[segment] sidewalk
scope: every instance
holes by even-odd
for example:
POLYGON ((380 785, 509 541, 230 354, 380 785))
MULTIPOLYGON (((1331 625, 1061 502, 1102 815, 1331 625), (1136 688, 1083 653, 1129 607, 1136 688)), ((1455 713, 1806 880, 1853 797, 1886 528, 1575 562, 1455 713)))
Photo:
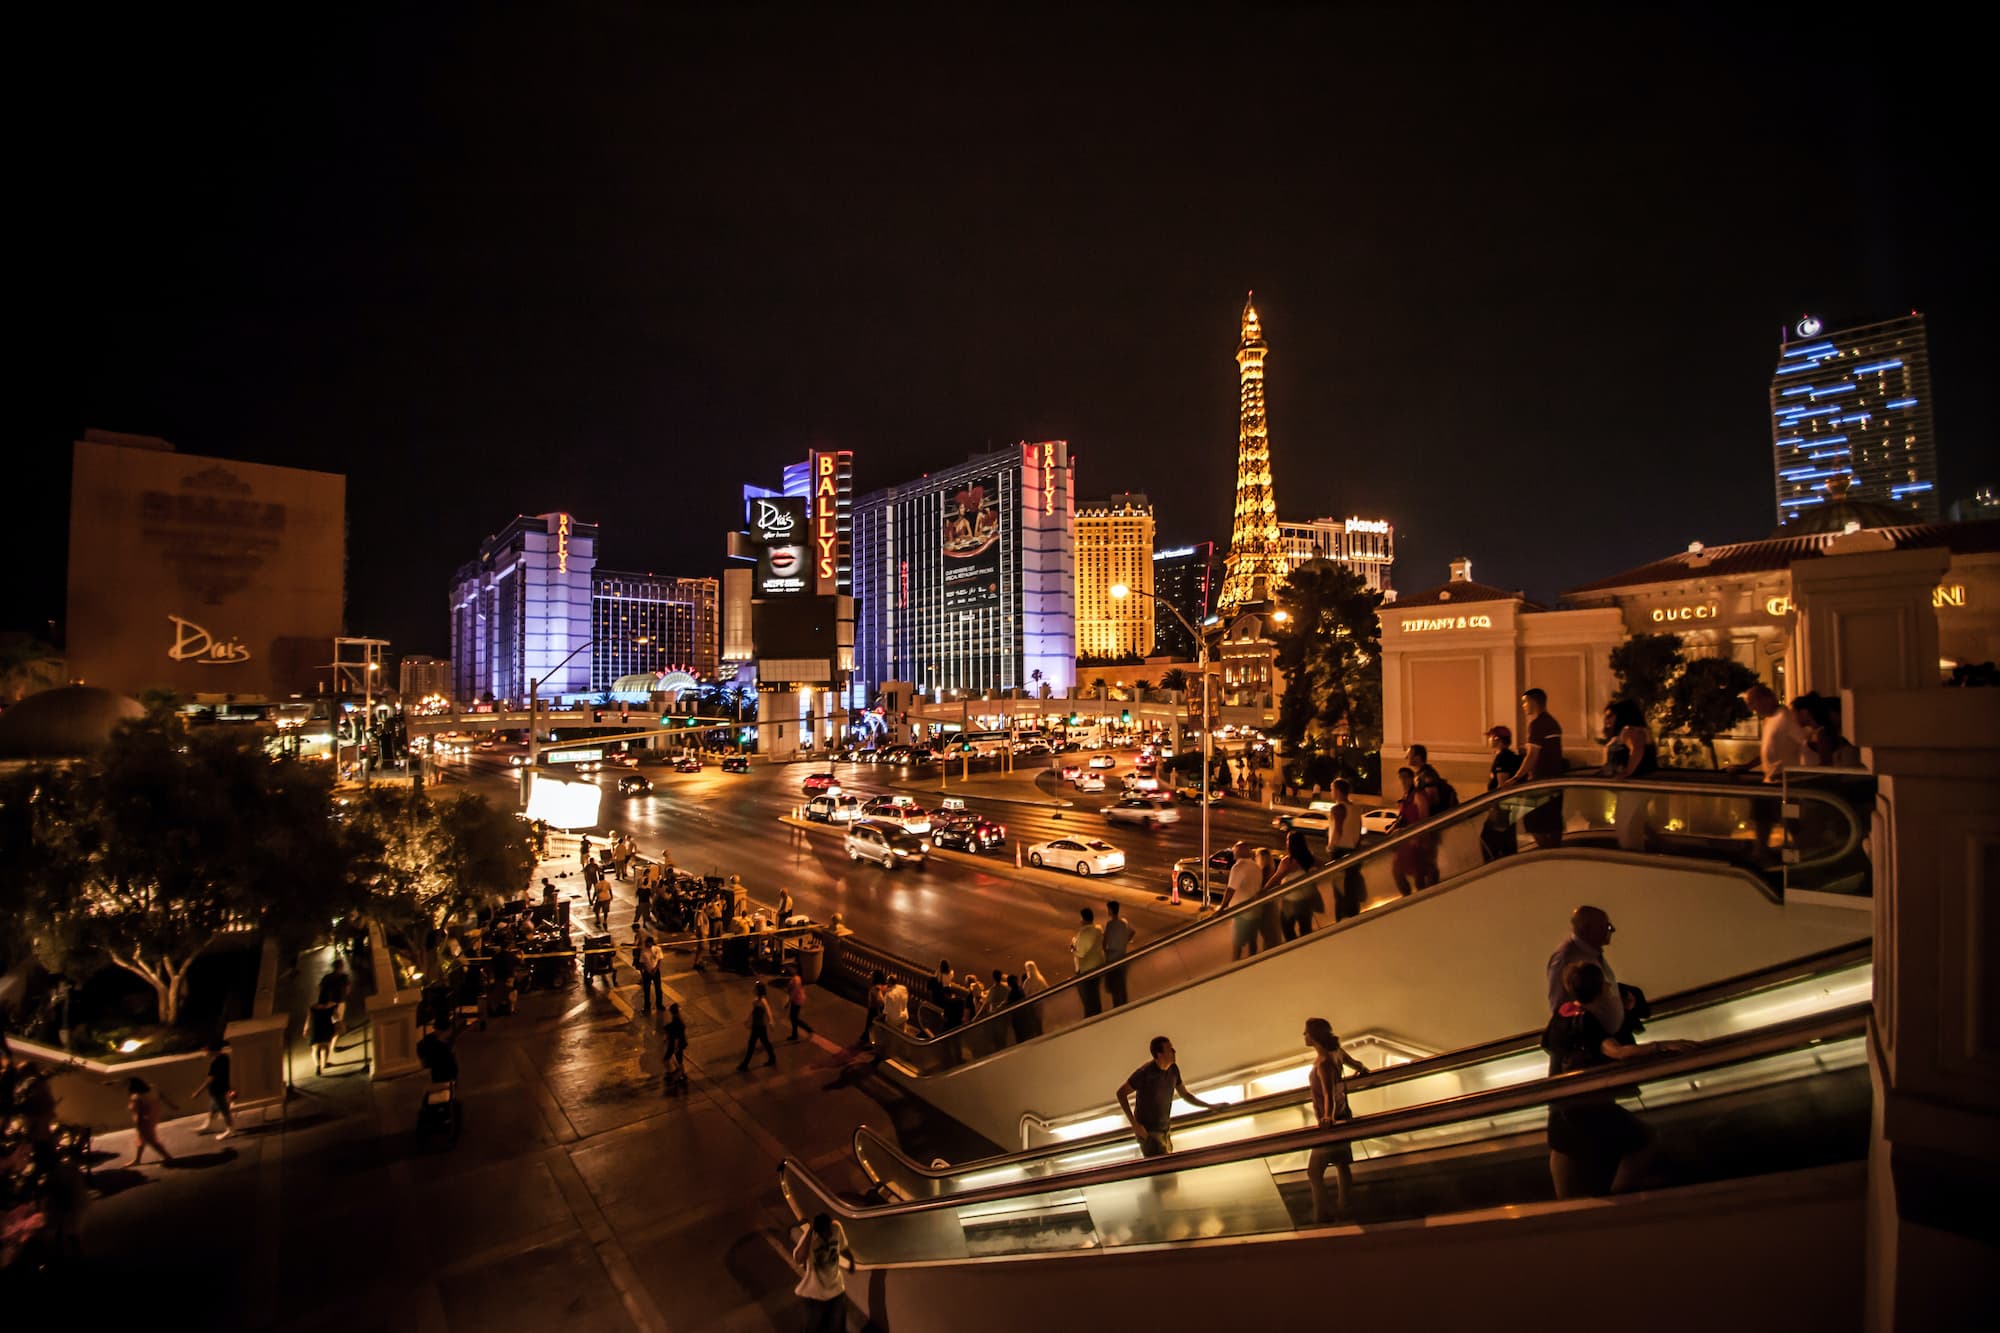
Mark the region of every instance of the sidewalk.
MULTIPOLYGON (((655 1020, 629 1018, 601 984, 525 993, 518 1014, 459 1036, 464 1130, 456 1145, 419 1148, 414 1132, 423 1076, 371 1083, 358 1034, 345 1037, 326 1076, 313 1076, 311 1054, 293 1026, 293 1097, 225 1143, 199 1136, 201 1117, 176 1119, 161 1134, 179 1164, 124 1169, 133 1147, 131 1131, 99 1136, 98 1198, 84 1214, 81 1259, 59 1279, 72 1314, 96 1293, 152 1291, 147 1308, 170 1325, 216 1329, 392 1329, 444 1333, 522 1329, 792 1329, 799 1323, 789 1262, 791 1217, 777 1189, 776 1165, 790 1154, 857 1192, 865 1185, 848 1154, 853 1127, 866 1122, 923 1158, 976 1156, 993 1148, 903 1096, 844 1045, 860 1032, 860 1009, 814 987, 805 1014, 822 1035, 788 1043, 781 992, 774 1007, 779 1067, 739 1075, 752 978, 684 970, 667 978, 668 999, 680 1002, 690 1035, 689 1088, 666 1094, 655 1020)), ((290 983, 294 996, 315 988, 326 955, 308 955, 290 983)))

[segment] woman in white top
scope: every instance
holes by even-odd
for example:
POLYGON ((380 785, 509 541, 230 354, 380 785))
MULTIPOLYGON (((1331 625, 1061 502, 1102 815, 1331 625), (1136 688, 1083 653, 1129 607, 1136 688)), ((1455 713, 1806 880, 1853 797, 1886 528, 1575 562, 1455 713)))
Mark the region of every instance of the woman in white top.
POLYGON ((842 1228, 822 1211, 800 1235, 792 1259, 802 1268, 802 1276, 794 1292, 806 1301, 808 1313, 808 1330, 840 1333, 846 1326, 845 1276, 840 1261, 845 1260, 848 1271, 854 1271, 855 1261, 842 1228))
POLYGON ((1034 960, 1027 960, 1024 964, 1022 980, 1022 989, 1025 997, 1031 997, 1047 989, 1050 985, 1034 960))

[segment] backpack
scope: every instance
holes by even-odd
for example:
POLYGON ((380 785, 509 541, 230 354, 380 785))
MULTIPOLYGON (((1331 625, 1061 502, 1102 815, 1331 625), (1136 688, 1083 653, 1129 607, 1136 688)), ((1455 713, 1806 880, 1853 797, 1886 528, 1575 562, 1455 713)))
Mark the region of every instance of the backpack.
POLYGON ((1459 798, 1453 786, 1433 769, 1433 779, 1424 785, 1430 787, 1430 799, 1431 811, 1433 815, 1455 807, 1459 804, 1459 798))

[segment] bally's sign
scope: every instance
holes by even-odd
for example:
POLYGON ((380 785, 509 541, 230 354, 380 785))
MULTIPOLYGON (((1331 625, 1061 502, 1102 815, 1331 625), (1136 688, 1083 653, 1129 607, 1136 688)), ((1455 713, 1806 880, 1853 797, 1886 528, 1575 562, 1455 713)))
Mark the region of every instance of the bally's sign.
POLYGON ((177 662, 194 662, 204 665, 234 665, 249 661, 252 656, 250 649, 239 640, 215 636, 205 627, 179 616, 169 614, 168 619, 174 627, 173 640, 167 650, 168 659, 177 662))

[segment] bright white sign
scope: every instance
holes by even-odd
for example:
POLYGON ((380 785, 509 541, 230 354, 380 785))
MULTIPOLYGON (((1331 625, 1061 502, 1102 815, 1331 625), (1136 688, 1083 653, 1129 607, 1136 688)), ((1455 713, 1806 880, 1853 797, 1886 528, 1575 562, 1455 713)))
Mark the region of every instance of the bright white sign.
POLYGON ((1365 520, 1355 517, 1349 517, 1344 524, 1347 531, 1355 532, 1381 534, 1386 535, 1390 530, 1390 525, 1387 521, 1377 520, 1365 520))
POLYGON ((530 820, 542 820, 554 828, 569 830, 593 827, 598 823, 603 792, 594 784, 563 781, 536 773, 532 775, 527 815, 530 820))

